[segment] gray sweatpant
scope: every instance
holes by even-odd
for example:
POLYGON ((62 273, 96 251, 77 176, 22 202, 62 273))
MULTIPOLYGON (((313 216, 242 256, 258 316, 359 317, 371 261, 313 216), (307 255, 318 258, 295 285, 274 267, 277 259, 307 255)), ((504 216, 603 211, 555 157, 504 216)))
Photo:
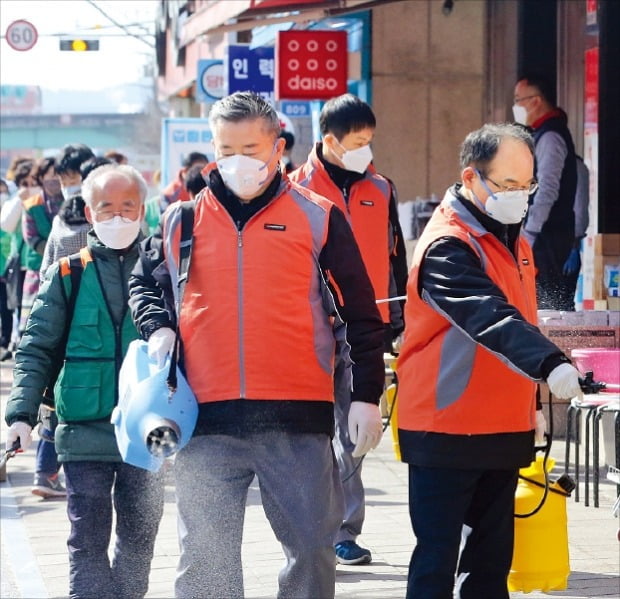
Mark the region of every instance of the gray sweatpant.
POLYGON ((268 432, 238 437, 226 435, 207 435, 194 437, 187 446, 178 453, 175 463, 179 539, 181 551, 175 584, 175 598, 240 598, 244 596, 241 551, 243 525, 248 489, 255 475, 258 480, 264 510, 276 537, 282 545, 286 559, 285 567, 280 571, 278 598, 297 598, 318 599, 335 597, 335 566, 334 539, 342 519, 343 509, 342 491, 330 440, 327 435, 268 432))
POLYGON ((334 378, 335 400, 335 436, 333 440, 333 445, 342 484, 344 496, 344 517, 336 537, 336 543, 348 540, 355 540, 361 534, 365 515, 365 493, 361 475, 362 467, 362 458, 355 458, 351 455, 355 445, 349 440, 348 423, 348 418, 351 399, 350 383, 351 377, 351 370, 350 363, 343 357, 346 350, 339 341, 336 362, 334 378))

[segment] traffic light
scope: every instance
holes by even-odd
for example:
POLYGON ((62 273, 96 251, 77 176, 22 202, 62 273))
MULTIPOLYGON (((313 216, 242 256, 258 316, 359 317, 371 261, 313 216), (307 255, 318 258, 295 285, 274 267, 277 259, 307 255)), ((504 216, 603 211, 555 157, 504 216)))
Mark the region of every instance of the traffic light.
POLYGON ((99 51, 99 40, 75 39, 61 39, 60 42, 60 51, 72 51, 76 52, 93 51, 99 51))

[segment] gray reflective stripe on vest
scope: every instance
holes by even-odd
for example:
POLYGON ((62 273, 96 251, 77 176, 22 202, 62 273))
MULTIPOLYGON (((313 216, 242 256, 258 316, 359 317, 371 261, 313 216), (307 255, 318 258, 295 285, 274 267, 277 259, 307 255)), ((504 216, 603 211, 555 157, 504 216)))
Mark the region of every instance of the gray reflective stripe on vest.
POLYGON ((311 301, 311 312, 313 321, 315 325, 314 347, 316 355, 322 368, 327 372, 331 371, 332 366, 331 362, 332 356, 321 350, 321 348, 329 347, 333 340, 333 333, 331 328, 325 328, 318 325, 325 317, 325 313, 336 316, 341 323, 343 318, 337 313, 336 303, 325 280, 319 264, 319 257, 326 235, 326 229, 328 225, 329 215, 327 209, 321 205, 309 200, 294 187, 289 190, 289 195, 307 217, 312 234, 312 257, 318 276, 311 278, 310 300, 314 297, 320 297, 322 301, 320 305, 316 301, 311 301))
MULTIPOLYGON (((451 326, 445 335, 440 352, 439 374, 436 386, 436 405, 438 409, 446 408, 458 400, 465 390, 470 379, 475 360, 476 345, 480 345, 468 333, 458 326, 451 317, 440 308, 427 291, 423 289, 421 295, 422 300, 449 322, 451 326)), ((455 198, 451 197, 448 202, 469 230, 481 234, 489 234, 469 211, 455 198)), ((480 260, 482 268, 486 271, 489 260, 476 236, 469 231, 469 240, 480 260)), ((492 354, 512 370, 531 380, 531 377, 513 364, 506 356, 481 345, 484 349, 492 354)))

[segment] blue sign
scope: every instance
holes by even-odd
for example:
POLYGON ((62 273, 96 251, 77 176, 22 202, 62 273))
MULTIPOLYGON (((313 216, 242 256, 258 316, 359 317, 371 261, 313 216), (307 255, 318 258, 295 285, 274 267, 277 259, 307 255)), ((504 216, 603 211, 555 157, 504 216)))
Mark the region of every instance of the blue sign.
POLYGON ((210 60, 200 59, 197 64, 198 68, 196 83, 196 98, 199 103, 208 103, 213 102, 225 96, 225 82, 223 60, 210 60))
POLYGON ((289 117, 309 117, 311 114, 310 103, 306 101, 281 101, 281 112, 289 117))
POLYGON ((271 104, 275 106, 274 83, 275 66, 274 53, 274 46, 251 48, 245 45, 229 45, 228 50, 226 69, 228 94, 238 91, 253 91, 261 96, 271 104))

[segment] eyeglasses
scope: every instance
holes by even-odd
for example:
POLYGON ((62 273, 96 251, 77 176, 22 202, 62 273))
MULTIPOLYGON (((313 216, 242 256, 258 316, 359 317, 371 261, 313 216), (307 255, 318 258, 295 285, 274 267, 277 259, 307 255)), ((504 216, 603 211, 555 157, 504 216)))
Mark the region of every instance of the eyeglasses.
POLYGON ((514 97, 514 102, 515 104, 519 104, 524 101, 538 96, 541 94, 534 94, 532 95, 531 95, 519 98, 518 97, 514 97))
POLYGON ((530 195, 536 192, 539 186, 538 182, 534 181, 531 182, 528 187, 521 187, 509 186, 511 187, 501 185, 495 182, 488 177, 481 175, 482 178, 488 181, 494 185, 498 190, 502 192, 525 191, 530 195))
POLYGON ((106 209, 99 211, 95 210, 94 212, 99 222, 109 221, 115 216, 120 216, 125 222, 130 221, 135 221, 138 215, 139 208, 125 208, 119 211, 114 211, 106 209))

